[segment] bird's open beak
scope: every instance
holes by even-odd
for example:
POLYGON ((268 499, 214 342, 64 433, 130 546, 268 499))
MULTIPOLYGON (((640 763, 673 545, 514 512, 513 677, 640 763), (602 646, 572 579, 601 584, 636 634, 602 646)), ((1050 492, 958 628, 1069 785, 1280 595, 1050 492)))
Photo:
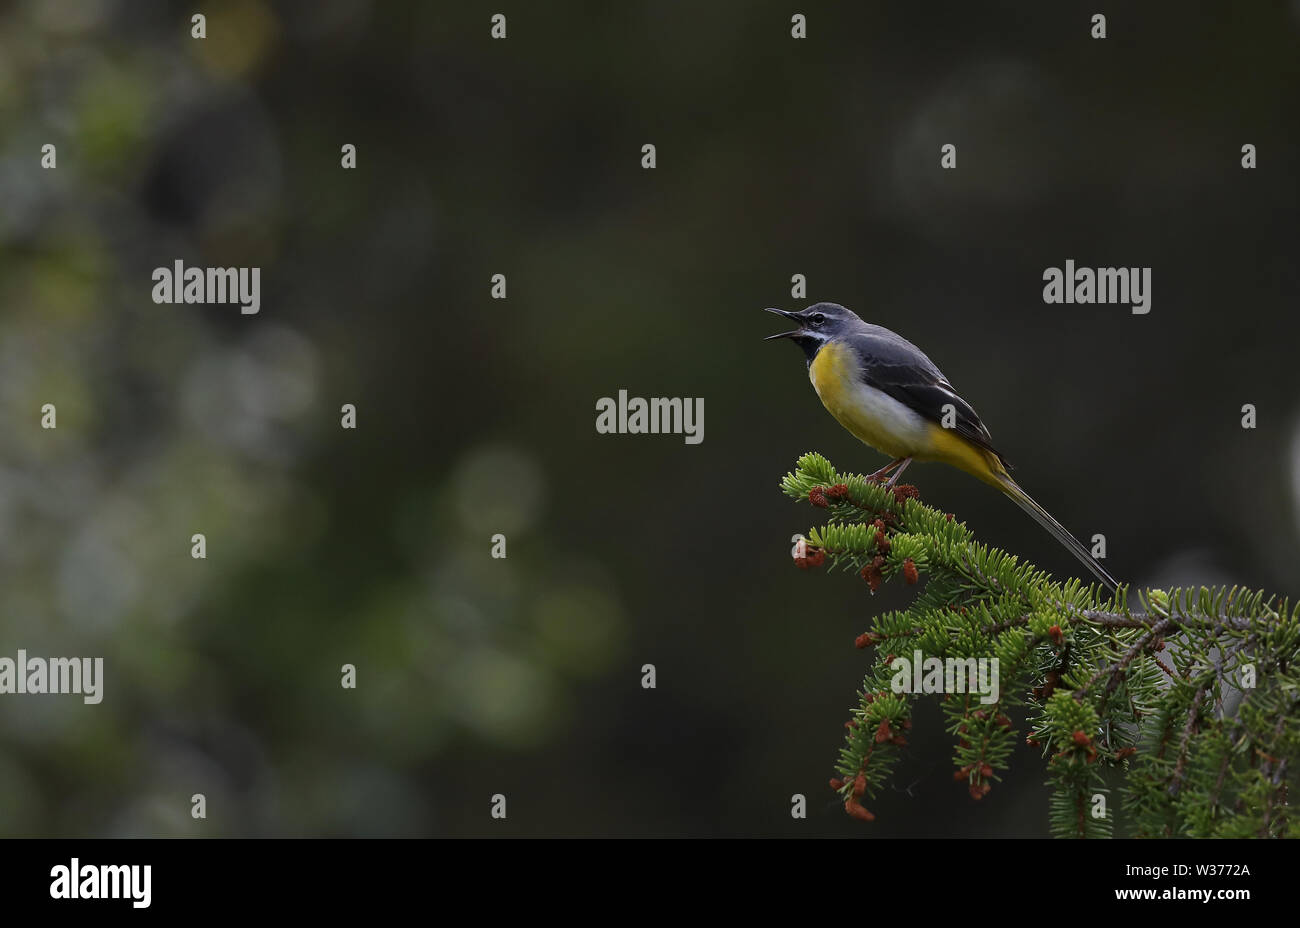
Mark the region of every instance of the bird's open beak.
MULTIPOLYGON (((802 328, 791 331, 768 336, 763 340, 770 340, 793 337, 801 334, 802 328)), ((773 308, 766 308, 765 311, 783 316, 798 322, 796 314, 784 310, 773 308)))

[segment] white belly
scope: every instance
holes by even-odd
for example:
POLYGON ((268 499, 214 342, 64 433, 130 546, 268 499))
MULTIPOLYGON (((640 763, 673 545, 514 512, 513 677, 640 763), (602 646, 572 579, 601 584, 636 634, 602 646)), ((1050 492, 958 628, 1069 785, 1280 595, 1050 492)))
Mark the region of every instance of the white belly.
POLYGON ((828 389, 825 383, 819 385, 814 377, 813 383, 824 405, 840 423, 863 442, 892 457, 905 457, 922 453, 929 449, 931 442, 929 422, 918 413, 882 391, 856 379, 846 386, 842 379, 828 389))

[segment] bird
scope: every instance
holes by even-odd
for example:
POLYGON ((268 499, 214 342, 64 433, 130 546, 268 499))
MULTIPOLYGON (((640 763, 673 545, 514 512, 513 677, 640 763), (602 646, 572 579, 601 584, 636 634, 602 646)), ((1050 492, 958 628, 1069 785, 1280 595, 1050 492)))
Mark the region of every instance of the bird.
POLYGON ((861 441, 893 459, 866 479, 893 487, 912 461, 942 462, 959 469, 1000 490, 1061 543, 1113 594, 1119 586, 1114 577, 1053 517, 1010 476, 1011 465, 995 447, 989 431, 972 406, 955 389, 937 366, 914 344, 887 328, 866 322, 847 307, 823 301, 796 313, 771 307, 766 309, 798 324, 796 329, 768 336, 766 340, 790 339, 805 352, 810 381, 824 406, 841 425, 861 441))

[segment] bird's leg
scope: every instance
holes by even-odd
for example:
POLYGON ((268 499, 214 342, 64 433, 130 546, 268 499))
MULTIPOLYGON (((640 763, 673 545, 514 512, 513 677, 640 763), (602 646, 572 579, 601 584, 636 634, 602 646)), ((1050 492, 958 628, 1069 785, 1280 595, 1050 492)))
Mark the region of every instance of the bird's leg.
POLYGON ((894 468, 904 461, 903 457, 894 460, 877 471, 869 475, 864 479, 868 482, 881 482, 887 474, 894 468))
POLYGON ((891 478, 883 485, 887 488, 893 487, 897 482, 913 459, 912 457, 901 459, 900 465, 891 478))

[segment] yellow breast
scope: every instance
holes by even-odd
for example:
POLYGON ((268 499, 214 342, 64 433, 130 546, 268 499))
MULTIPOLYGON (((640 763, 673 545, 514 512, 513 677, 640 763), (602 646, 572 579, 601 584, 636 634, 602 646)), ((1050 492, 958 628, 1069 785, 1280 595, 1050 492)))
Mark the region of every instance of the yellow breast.
POLYGON ((855 351, 846 344, 832 341, 821 347, 809 368, 810 380, 826 408, 842 425, 863 442, 892 457, 916 456, 928 451, 932 442, 929 424, 922 416, 880 390, 865 383, 861 377, 861 365, 855 351))

